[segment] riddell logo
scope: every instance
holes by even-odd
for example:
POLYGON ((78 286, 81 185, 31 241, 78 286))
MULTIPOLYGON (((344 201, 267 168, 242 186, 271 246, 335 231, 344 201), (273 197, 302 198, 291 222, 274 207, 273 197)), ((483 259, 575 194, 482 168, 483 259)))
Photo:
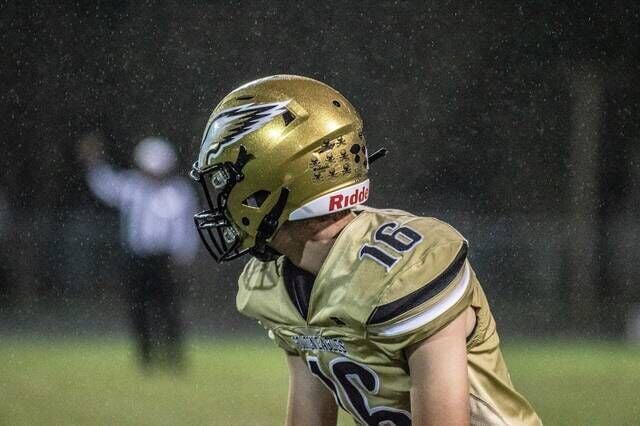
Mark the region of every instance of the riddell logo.
POLYGON ((331 196, 329 200, 329 212, 331 212, 349 207, 358 204, 365 202, 368 198, 369 193, 369 189, 367 184, 357 188, 353 192, 344 194, 339 194, 331 196))

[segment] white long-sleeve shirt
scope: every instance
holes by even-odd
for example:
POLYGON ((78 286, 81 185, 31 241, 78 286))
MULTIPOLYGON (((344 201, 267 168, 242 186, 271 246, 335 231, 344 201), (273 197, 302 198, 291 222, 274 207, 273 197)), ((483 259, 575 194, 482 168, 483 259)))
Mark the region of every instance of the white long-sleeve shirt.
POLYGON ((191 186, 184 178, 172 177, 161 180, 154 179, 134 170, 117 171, 105 162, 91 167, 88 171, 87 180, 90 188, 97 198, 119 210, 121 219, 121 238, 124 244, 138 256, 169 255, 179 263, 188 263, 195 257, 199 244, 192 217, 197 207, 197 199, 191 186))

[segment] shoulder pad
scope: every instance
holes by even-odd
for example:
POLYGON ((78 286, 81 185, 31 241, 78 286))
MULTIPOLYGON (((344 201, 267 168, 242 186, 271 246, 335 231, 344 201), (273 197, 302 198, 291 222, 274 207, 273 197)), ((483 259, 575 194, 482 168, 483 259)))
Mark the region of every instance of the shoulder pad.
POLYGON ((389 335, 406 333, 418 327, 423 327, 432 322, 429 327, 435 329, 440 327, 440 323, 450 317, 444 314, 452 309, 457 310, 463 305, 471 292, 472 272, 467 260, 468 245, 466 240, 453 228, 447 224, 436 219, 403 216, 397 217, 398 227, 410 228, 422 237, 421 241, 410 251, 404 254, 388 272, 388 277, 378 299, 367 320, 367 327, 372 334, 389 335))
POLYGON ((392 280, 386 288, 376 307, 371 314, 368 323, 373 324, 383 323, 399 316, 424 303, 436 298, 452 284, 458 276, 462 279, 467 257, 467 245, 465 241, 458 244, 449 244, 436 246, 423 255, 422 261, 413 264, 394 276, 392 280))
POLYGON ((264 262, 252 257, 245 265, 238 279, 239 286, 246 289, 270 287, 276 285, 277 281, 273 279, 278 277, 277 264, 281 261, 264 262))
POLYGON ((279 277, 277 264, 281 260, 269 262, 261 262, 253 257, 245 266, 238 280, 239 289, 236 298, 236 305, 239 312, 245 315, 256 318, 258 317, 256 310, 256 303, 273 289, 277 286, 279 277), (263 293, 256 297, 255 293, 263 293))

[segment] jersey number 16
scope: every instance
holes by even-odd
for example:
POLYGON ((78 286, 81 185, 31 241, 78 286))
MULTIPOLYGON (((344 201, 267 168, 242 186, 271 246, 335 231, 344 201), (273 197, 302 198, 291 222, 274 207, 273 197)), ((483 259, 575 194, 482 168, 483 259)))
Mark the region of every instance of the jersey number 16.
POLYGON ((423 236, 410 227, 404 226, 399 227, 397 223, 393 222, 389 222, 382 225, 374 232, 373 242, 381 244, 364 244, 359 251, 359 258, 367 257, 384 266, 387 272, 398 262, 399 256, 391 255, 380 247, 385 247, 399 254, 409 251, 422 241, 423 236))

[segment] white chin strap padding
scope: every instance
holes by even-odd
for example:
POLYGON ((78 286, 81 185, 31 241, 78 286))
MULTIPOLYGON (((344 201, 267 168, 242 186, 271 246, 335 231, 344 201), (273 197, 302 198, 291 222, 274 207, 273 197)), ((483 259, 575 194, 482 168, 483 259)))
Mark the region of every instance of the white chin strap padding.
POLYGON ((368 179, 363 182, 359 183, 337 190, 313 200, 301 207, 293 211, 289 216, 289 220, 293 221, 311 218, 326 215, 350 208, 356 205, 364 203, 368 200, 369 192, 369 181, 368 179))

